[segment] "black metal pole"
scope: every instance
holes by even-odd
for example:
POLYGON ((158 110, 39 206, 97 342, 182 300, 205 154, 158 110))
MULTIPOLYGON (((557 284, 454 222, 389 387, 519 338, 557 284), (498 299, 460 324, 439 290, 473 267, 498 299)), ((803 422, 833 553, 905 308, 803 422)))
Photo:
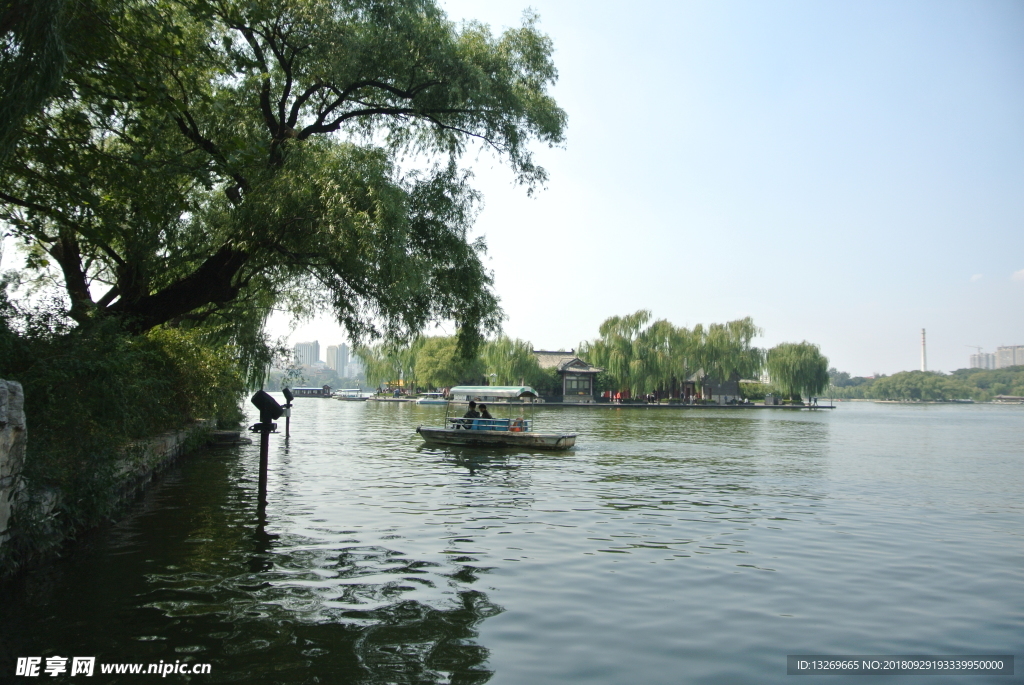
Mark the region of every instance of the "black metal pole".
POLYGON ((283 408, 286 420, 286 439, 290 437, 290 414, 293 403, 294 395, 288 387, 282 388, 282 392, 285 398, 286 402, 283 408))
POLYGON ((260 432, 260 459, 258 489, 258 502, 260 507, 265 507, 267 503, 267 492, 269 449, 269 434, 277 429, 277 425, 273 421, 279 418, 284 411, 282 407, 268 394, 261 389, 252 396, 251 403, 260 410, 260 422, 250 427, 251 432, 260 432))
POLYGON ((258 504, 265 506, 267 503, 268 465, 269 457, 269 446, 270 422, 261 423, 260 436, 260 460, 258 488, 258 504))

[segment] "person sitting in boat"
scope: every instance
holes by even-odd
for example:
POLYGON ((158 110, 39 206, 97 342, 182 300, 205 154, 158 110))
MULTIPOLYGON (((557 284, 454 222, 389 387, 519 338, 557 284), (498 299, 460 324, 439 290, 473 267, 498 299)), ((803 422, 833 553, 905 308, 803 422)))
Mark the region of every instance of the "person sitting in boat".
POLYGON ((455 428, 461 428, 470 429, 473 425, 473 419, 480 418, 480 414, 477 410, 475 401, 469 401, 468 411, 464 415, 461 420, 454 420, 455 428))
POLYGON ((487 419, 494 419, 489 413, 486 407, 487 406, 481 403, 478 407, 480 418, 487 419))

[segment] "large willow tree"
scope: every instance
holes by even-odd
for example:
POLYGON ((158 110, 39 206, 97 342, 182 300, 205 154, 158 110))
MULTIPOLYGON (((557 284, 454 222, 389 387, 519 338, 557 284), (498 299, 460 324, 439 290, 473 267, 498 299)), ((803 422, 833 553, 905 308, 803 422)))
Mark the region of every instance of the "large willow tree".
POLYGON ((645 381, 650 375, 650 365, 646 363, 646 351, 643 336, 644 326, 650 319, 652 313, 648 310, 639 310, 631 315, 608 317, 599 328, 599 337, 593 341, 580 343, 579 356, 591 364, 605 369, 620 390, 629 390, 635 394, 646 392, 645 381))
POLYGON ((629 315, 609 317, 600 326, 598 339, 580 344, 580 356, 596 366, 604 368, 619 390, 627 390, 635 396, 657 391, 664 392, 698 372, 719 379, 758 376, 763 363, 763 352, 750 343, 761 331, 749 317, 722 324, 698 325, 691 329, 675 326, 666 320, 658 320, 647 325, 651 318, 651 311, 641 310, 629 315))
POLYGON ((367 382, 373 385, 389 384, 402 380, 407 388, 421 387, 439 388, 465 384, 478 385, 485 381, 498 385, 531 384, 540 377, 540 370, 530 342, 500 335, 479 345, 476 355, 465 356, 459 348, 457 336, 419 336, 408 342, 387 342, 356 348, 356 354, 365 362, 367 382))
POLYGON ((494 385, 531 385, 538 380, 541 372, 531 342, 500 335, 488 341, 482 346, 481 359, 485 373, 494 385))
POLYGON ((567 119, 546 91, 556 78, 550 43, 528 15, 525 25, 496 36, 481 24, 453 25, 430 0, 98 0, 79 4, 90 12, 86 57, 68 62, 49 104, 29 118, 0 171, 0 219, 32 248, 28 265, 40 275, 59 274, 72 318, 80 324, 114 316, 135 334, 163 325, 202 325, 259 333, 270 309, 281 306, 299 313, 330 310, 355 339, 407 336, 434 319, 455 321, 462 349, 471 350, 501 317, 490 274, 481 262, 482 242, 468 240, 477 197, 458 161, 476 145, 504 159, 528 190, 544 182, 545 172, 531 159, 530 143, 559 144, 567 119))
POLYGON ((828 359, 822 355, 817 345, 805 341, 801 343, 783 343, 769 350, 766 359, 766 367, 773 385, 792 398, 799 394, 812 395, 819 394, 828 387, 830 380, 828 372, 828 359))
POLYGON ((753 338, 762 334, 762 330, 754 324, 750 317, 721 324, 711 324, 706 329, 699 325, 694 330, 694 366, 703 369, 705 375, 722 380, 758 377, 764 364, 764 351, 751 345, 753 338))

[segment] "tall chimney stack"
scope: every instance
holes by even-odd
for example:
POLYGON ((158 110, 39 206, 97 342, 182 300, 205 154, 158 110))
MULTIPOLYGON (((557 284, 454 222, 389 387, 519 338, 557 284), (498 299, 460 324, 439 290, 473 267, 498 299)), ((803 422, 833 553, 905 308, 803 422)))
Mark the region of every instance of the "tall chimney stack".
POLYGON ((927 371, 926 341, 926 335, 925 330, 926 329, 922 328, 921 335, 921 371, 923 372, 927 371))

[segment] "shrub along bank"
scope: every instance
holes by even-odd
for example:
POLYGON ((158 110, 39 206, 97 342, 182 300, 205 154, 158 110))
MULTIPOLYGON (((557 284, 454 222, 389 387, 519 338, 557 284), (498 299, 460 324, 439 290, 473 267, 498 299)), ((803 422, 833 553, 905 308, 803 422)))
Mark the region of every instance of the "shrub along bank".
POLYGON ((17 535, 3 547, 0 570, 11 556, 23 557, 78 530, 95 525, 111 515, 118 504, 124 482, 125 459, 132 459, 134 442, 190 424, 198 418, 215 418, 219 424, 237 424, 243 417, 238 403, 245 387, 230 348, 205 345, 199 332, 157 328, 142 336, 129 336, 113 322, 99 322, 86 328, 68 328, 56 317, 40 314, 25 315, 0 300, 0 378, 21 382, 24 390, 28 438, 22 478, 25 485, 16 516, 17 535), (38 520, 39 508, 30 504, 56 495, 56 505, 45 522, 38 520))

